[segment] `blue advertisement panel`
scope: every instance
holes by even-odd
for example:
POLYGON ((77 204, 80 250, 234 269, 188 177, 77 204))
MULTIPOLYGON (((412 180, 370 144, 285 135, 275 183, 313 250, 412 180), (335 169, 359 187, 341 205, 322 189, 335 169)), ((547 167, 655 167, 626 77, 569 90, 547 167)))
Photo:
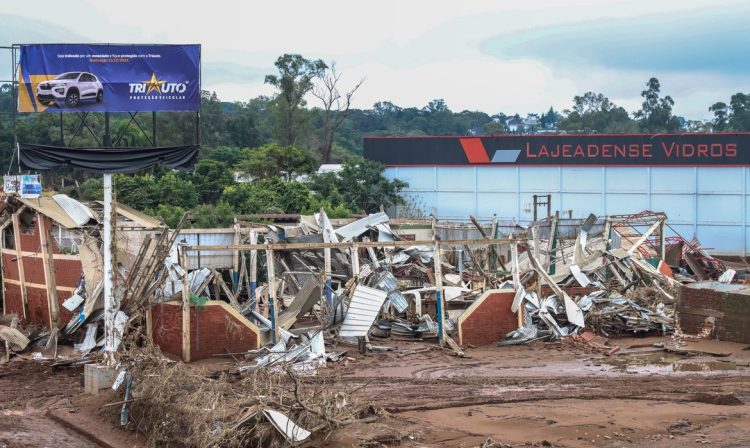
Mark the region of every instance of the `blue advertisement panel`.
POLYGON ((19 83, 18 112, 89 112, 198 111, 200 104, 200 45, 133 45, 111 44, 35 44, 21 46, 18 77, 19 83))

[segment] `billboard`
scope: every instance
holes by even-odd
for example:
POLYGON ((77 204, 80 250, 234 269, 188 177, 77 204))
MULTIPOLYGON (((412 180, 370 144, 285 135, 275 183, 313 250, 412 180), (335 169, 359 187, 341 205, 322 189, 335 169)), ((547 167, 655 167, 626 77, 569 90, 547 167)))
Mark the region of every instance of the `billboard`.
POLYGON ((5 175, 4 178, 4 185, 3 189, 6 194, 15 194, 19 195, 23 198, 38 198, 42 193, 41 179, 41 175, 5 175))
POLYGON ((513 165, 640 166, 724 166, 728 165, 741 166, 750 165, 750 133, 686 134, 647 134, 521 135, 447 137, 365 137, 364 142, 364 156, 368 159, 378 161, 388 166, 431 165, 513 165))
POLYGON ((129 45, 107 44, 35 44, 20 46, 18 105, 18 112, 129 112, 152 111, 198 111, 200 104, 200 45, 129 45))

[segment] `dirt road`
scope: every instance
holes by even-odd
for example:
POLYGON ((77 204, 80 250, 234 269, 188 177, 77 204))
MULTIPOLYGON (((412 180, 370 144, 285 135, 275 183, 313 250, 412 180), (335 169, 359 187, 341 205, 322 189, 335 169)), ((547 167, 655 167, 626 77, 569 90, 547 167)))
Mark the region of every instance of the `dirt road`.
MULTIPOLYGON (((314 439, 305 446, 362 447, 399 446, 409 447, 544 446, 567 447, 677 447, 705 445, 724 447, 750 447, 750 350, 741 345, 715 342, 701 343, 701 352, 668 352, 650 346, 664 339, 616 340, 622 350, 609 358, 593 350, 558 343, 467 349, 465 358, 458 358, 439 348, 403 356, 399 355, 431 346, 425 343, 388 342, 397 350, 361 356, 354 347, 339 346, 356 360, 334 364, 346 387, 384 411, 379 419, 344 427, 327 440, 314 439)), ((105 440, 110 447, 141 446, 143 439, 117 428, 109 414, 99 410, 108 397, 91 398, 81 395, 80 368, 51 369, 47 363, 17 360, 0 368, 0 446, 61 446, 86 447, 99 445, 48 416, 54 415, 105 440)), ((196 368, 210 370, 231 368, 231 360, 211 363, 195 363, 196 368)))

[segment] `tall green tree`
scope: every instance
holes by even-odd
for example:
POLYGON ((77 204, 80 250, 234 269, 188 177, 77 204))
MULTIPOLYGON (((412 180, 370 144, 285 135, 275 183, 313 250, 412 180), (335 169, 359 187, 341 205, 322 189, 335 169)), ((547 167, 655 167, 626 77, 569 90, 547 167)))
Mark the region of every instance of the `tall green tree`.
POLYGON ((279 107, 281 133, 283 137, 282 143, 286 146, 291 146, 295 144, 295 130, 298 125, 297 121, 300 107, 305 105, 304 97, 313 87, 313 80, 322 75, 327 66, 322 60, 309 60, 298 54, 284 54, 278 58, 274 64, 279 73, 265 76, 265 83, 272 85, 279 90, 276 100, 279 107))
POLYGON ((745 132, 750 131, 750 95, 739 92, 731 96, 730 100, 731 116, 729 120, 730 127, 735 131, 740 132, 745 132))
POLYGON ((295 146, 285 147, 272 143, 256 148, 245 149, 236 167, 242 174, 254 178, 264 179, 274 177, 281 177, 289 181, 302 174, 310 174, 315 171, 316 163, 308 151, 295 146))
POLYGON ((711 121, 713 130, 719 132, 724 131, 727 129, 729 122, 729 108, 726 103, 722 102, 717 102, 710 106, 708 110, 714 113, 714 119, 711 121))
POLYGON ((609 98, 600 93, 587 92, 580 96, 575 96, 572 110, 565 110, 566 115, 559 120, 557 129, 571 132, 600 133, 620 133, 633 132, 637 129, 637 125, 629 116, 627 111, 610 101, 609 98))
POLYGON ((646 83, 646 89, 641 92, 641 96, 644 98, 641 109, 634 114, 635 118, 639 119, 639 126, 642 131, 652 133, 675 132, 680 130, 680 123, 678 118, 672 114, 672 108, 674 105, 674 100, 668 95, 661 98, 660 88, 660 84, 657 78, 653 77, 646 83))

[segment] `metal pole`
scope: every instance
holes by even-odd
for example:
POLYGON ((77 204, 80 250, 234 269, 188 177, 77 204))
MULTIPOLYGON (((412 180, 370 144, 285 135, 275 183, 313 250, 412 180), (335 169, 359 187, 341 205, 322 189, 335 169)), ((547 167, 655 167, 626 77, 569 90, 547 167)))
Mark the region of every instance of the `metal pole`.
POLYGON ((110 113, 105 111, 104 116, 105 120, 104 125, 104 131, 103 146, 106 147, 111 147, 110 123, 110 113))
POLYGON ((157 141, 157 132, 156 130, 157 128, 156 111, 152 112, 152 144, 154 147, 158 146, 157 141))
POLYGON ((105 318, 105 350, 110 351, 114 351, 114 343, 115 339, 114 328, 114 319, 117 311, 115 307, 113 295, 112 248, 112 224, 111 220, 112 212, 112 173, 104 173, 103 178, 104 208, 103 219, 103 257, 104 271, 103 286, 105 318))
MULTIPOLYGON (((17 129, 17 121, 16 117, 18 108, 18 100, 20 93, 18 74, 16 63, 16 48, 14 44, 11 50, 12 56, 12 90, 11 88, 13 109, 12 114, 12 125, 15 149, 20 152, 18 144, 17 129)), ((20 158, 18 161, 18 171, 20 174, 20 158)), ((10 165, 8 171, 10 174, 10 165)))
POLYGON ((275 265, 273 249, 266 249, 269 295, 269 317, 271 321, 273 336, 272 340, 273 344, 276 344, 278 337, 278 333, 275 302, 275 291, 276 287, 275 272, 275 265))
POLYGON ((536 222, 537 220, 537 195, 533 195, 533 221, 536 222))
POLYGON ((550 217, 551 215, 551 194, 548 194, 547 197, 547 217, 550 217))
POLYGON ((445 341, 444 328, 444 318, 443 287, 442 277, 441 254, 441 250, 439 244, 434 244, 433 249, 434 252, 433 257, 436 287, 436 307, 438 330, 438 336, 440 344, 443 345, 445 341))
POLYGON ((180 247, 180 254, 179 252, 180 263, 183 273, 181 294, 182 298, 182 353, 184 362, 191 362, 191 337, 190 292, 190 282, 188 274, 188 257, 186 247, 180 247))
POLYGON ((64 123, 63 114, 64 113, 60 112, 60 144, 61 146, 65 146, 64 143, 64 123))

